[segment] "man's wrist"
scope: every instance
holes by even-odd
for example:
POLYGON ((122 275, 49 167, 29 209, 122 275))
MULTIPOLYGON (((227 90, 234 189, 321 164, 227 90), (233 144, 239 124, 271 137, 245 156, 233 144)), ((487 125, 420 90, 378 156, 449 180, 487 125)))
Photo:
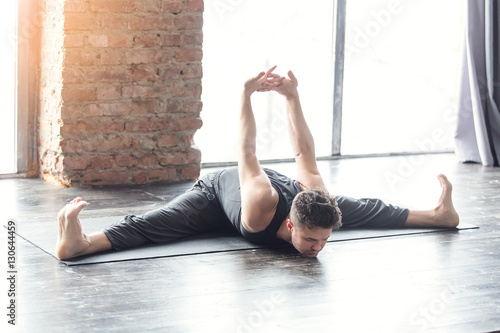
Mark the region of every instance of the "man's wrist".
POLYGON ((244 89, 242 94, 243 98, 250 98, 250 97, 254 92, 255 91, 244 89))
POLYGON ((297 101, 299 100, 299 96, 298 92, 296 92, 289 94, 285 95, 285 99, 288 101, 297 101))

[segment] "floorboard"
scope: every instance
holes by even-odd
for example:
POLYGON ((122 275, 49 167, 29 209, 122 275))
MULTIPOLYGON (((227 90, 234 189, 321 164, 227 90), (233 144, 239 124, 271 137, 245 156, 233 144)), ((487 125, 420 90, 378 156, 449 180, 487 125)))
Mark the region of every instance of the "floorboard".
MULTIPOLYGON (((291 249, 262 249, 142 260, 81 266, 66 266, 24 240, 17 238, 17 332, 309 332, 314 330, 344 332, 488 332, 500 329, 500 168, 487 168, 474 164, 459 164, 451 154, 423 156, 424 163, 402 173, 403 157, 367 158, 318 162, 330 191, 355 197, 372 196, 412 208, 431 208, 436 202, 440 191, 435 174, 446 173, 454 185, 454 201, 464 223, 478 225, 479 229, 447 233, 429 234, 329 243, 317 259, 303 258, 291 249)), ((63 189, 36 179, 0 179, 2 224, 14 219, 18 228, 27 228, 41 221, 54 221, 59 209, 75 196, 81 196, 91 203, 81 215, 87 218, 144 212, 160 206, 188 188, 190 183, 134 187, 63 189)), ((275 164, 268 166, 294 177, 294 164, 275 164)), ((1 230, 2 249, 6 252, 7 231, 1 230)), ((3 280, 2 293, 7 305, 7 284, 3 280)), ((6 316, 2 315, 2 325, 6 325, 6 316)))

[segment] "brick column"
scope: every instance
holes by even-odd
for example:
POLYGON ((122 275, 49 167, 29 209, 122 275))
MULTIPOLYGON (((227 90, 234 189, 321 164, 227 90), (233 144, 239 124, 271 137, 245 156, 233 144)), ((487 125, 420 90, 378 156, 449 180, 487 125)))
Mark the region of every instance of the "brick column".
POLYGON ((203 0, 46 0, 41 52, 39 106, 39 158, 42 177, 65 186, 111 185, 120 184, 141 184, 195 179, 199 176, 201 155, 193 141, 193 135, 202 125, 200 114, 202 107, 201 99, 203 0))

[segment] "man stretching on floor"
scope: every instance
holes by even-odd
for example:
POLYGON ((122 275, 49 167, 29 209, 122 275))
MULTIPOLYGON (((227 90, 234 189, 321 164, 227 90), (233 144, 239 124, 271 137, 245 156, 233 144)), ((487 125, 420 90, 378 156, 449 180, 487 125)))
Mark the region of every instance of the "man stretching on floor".
POLYGON ((239 166, 206 175, 197 181, 190 190, 176 198, 163 207, 149 212, 141 216, 127 215, 120 221, 99 232, 95 232, 87 235, 83 233, 78 216, 87 203, 80 198, 75 199, 61 210, 58 216, 59 230, 56 254, 61 260, 113 249, 118 250, 135 247, 149 243, 169 242, 180 238, 226 227, 231 225, 244 237, 250 241, 262 244, 272 244, 282 240, 289 242, 305 257, 316 257, 325 245, 332 231, 342 226, 351 227, 456 227, 460 221, 452 202, 452 185, 443 174, 438 176, 443 191, 434 210, 416 211, 388 205, 377 199, 366 199, 358 200, 347 197, 330 195, 317 168, 313 138, 303 116, 297 89, 298 81, 290 70, 286 78, 273 73, 274 68, 260 74, 244 83, 239 124, 239 166), (285 97, 289 136, 294 151, 297 170, 297 180, 291 179, 275 171, 261 167, 256 155, 256 125, 251 104, 251 96, 255 91, 264 92, 274 91, 285 97))

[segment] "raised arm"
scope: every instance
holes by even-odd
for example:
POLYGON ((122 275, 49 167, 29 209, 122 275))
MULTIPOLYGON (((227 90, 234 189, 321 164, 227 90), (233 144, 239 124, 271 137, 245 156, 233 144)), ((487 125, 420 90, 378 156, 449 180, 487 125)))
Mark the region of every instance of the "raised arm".
POLYGON ((288 126, 288 130, 291 144, 293 149, 297 167, 297 177, 299 182, 307 188, 319 187, 327 190, 322 178, 319 172, 316 161, 314 140, 304 117, 301 106, 297 88, 298 82, 292 71, 288 71, 288 77, 283 80, 280 85, 273 89, 285 97, 286 103, 288 126))
POLYGON ((272 186, 267 176, 261 167, 256 154, 256 125, 251 103, 251 95, 256 91, 267 91, 272 87, 279 84, 283 79, 276 75, 272 74, 274 67, 265 73, 261 72, 255 77, 247 81, 244 86, 239 123, 239 155, 238 166, 240 185, 240 191, 242 203, 242 215, 241 217, 243 226, 247 231, 254 232, 262 231, 268 226, 274 215, 279 198, 277 193, 272 186))

